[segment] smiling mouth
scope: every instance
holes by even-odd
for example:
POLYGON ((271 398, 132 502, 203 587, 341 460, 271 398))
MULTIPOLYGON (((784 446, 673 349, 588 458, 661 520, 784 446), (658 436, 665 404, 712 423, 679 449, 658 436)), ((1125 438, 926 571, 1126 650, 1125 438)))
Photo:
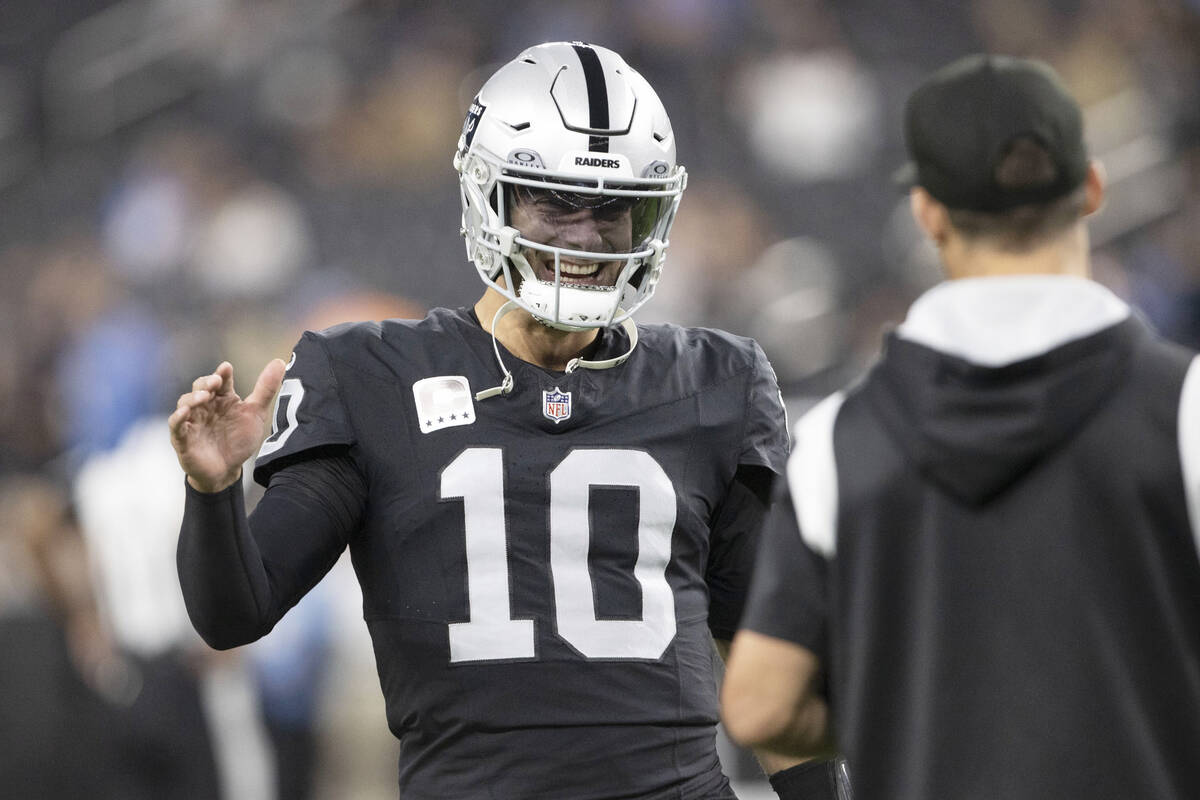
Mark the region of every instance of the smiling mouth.
MULTIPOLYGON (((591 261, 579 262, 564 260, 559 261, 561 281, 562 285, 567 285, 601 287, 611 287, 614 283, 615 275, 607 267, 616 262, 605 262, 591 261)), ((536 271, 538 279, 549 284, 553 284, 555 280, 553 261, 547 263, 539 260, 536 271)))

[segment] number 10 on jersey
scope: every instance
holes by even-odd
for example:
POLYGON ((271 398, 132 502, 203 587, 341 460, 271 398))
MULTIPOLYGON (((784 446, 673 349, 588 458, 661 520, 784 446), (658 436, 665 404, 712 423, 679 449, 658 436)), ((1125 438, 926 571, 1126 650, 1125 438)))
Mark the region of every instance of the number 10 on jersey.
MULTIPOLYGON (((620 449, 581 449, 570 452, 549 474, 550 573, 553 584, 556 634, 589 659, 658 659, 676 634, 675 601, 666 576, 676 512, 676 495, 670 480, 660 465, 645 451, 620 449), (638 552, 633 574, 642 591, 642 620, 598 620, 588 559, 591 534, 588 503, 592 486, 632 487, 639 491, 638 552)), ((468 587, 469 621, 449 623, 450 661, 459 662, 536 658, 534 620, 512 618, 505 510, 503 456, 499 448, 471 448, 462 452, 441 472, 440 498, 463 500, 468 587)))

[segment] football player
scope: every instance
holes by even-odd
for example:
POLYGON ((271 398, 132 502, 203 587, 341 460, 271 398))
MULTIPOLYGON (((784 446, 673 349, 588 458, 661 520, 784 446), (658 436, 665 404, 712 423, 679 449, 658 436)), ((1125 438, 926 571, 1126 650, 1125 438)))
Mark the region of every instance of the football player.
POLYGON ((180 580, 194 626, 214 648, 236 647, 264 635, 349 547, 361 588, 391 730, 400 739, 399 784, 405 800, 460 798, 733 798, 714 749, 717 716, 713 638, 724 644, 736 628, 770 482, 783 468, 787 447, 785 418, 773 372, 756 343, 718 331, 635 324, 630 317, 655 291, 686 178, 666 111, 651 87, 613 51, 580 43, 550 43, 527 49, 488 80, 471 104, 453 161, 460 180, 467 255, 487 288, 473 308, 435 309, 424 320, 350 324, 303 334, 288 364, 272 361, 244 401, 235 392, 230 364, 196 380, 170 419, 171 437, 188 480, 188 499, 178 550, 180 580), (247 521, 239 477, 243 462, 257 451, 253 477, 268 489, 247 521))

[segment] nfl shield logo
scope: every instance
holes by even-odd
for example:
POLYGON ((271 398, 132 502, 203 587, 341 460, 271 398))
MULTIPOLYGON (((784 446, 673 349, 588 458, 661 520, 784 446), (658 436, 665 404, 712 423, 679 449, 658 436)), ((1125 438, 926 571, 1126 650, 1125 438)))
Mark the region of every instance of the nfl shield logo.
POLYGON ((543 391, 543 413, 546 418, 553 420, 556 424, 570 417, 571 413, 571 392, 562 392, 557 386, 552 390, 543 391))

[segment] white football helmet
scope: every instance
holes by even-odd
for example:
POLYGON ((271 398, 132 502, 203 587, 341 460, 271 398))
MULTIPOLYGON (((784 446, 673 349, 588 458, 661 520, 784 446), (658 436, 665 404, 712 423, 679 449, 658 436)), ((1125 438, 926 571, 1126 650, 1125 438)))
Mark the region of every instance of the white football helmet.
POLYGON ((462 230, 468 255, 484 282, 551 327, 580 331, 622 322, 650 298, 660 277, 671 228, 686 181, 686 170, 675 163, 675 138, 666 111, 652 87, 615 52, 591 44, 558 42, 531 47, 500 69, 481 88, 469 110, 453 161, 460 178, 463 209, 462 230), (632 249, 618 253, 568 249, 528 239, 511 225, 510 209, 516 187, 552 193, 557 203, 593 209, 616 202, 631 208, 632 249), (571 271, 588 262, 623 262, 614 286, 582 286, 564 274, 563 259, 571 271), (553 258, 553 281, 539 279, 525 254, 535 250, 553 258))

